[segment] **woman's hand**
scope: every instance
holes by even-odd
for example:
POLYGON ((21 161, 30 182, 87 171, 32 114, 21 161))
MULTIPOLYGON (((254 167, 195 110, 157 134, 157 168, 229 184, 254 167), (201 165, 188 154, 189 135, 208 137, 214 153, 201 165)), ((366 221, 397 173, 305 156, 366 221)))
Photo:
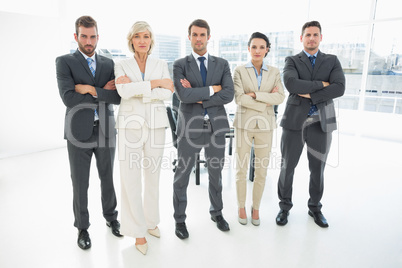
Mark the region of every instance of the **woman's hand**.
POLYGON ((174 85, 172 80, 168 78, 164 78, 166 79, 162 79, 160 80, 161 85, 160 87, 167 89, 169 89, 173 94, 174 90, 174 85))
POLYGON ((256 94, 253 92, 249 92, 251 93, 247 93, 245 94, 253 98, 254 99, 256 99, 256 94))
POLYGON ((173 81, 171 79, 167 78, 163 79, 152 80, 150 81, 151 85, 151 89, 158 88, 164 88, 170 90, 172 92, 174 92, 174 88, 173 81))
POLYGON ((121 76, 117 78, 115 84, 124 84, 131 83, 131 81, 127 75, 123 75, 125 76, 121 76))

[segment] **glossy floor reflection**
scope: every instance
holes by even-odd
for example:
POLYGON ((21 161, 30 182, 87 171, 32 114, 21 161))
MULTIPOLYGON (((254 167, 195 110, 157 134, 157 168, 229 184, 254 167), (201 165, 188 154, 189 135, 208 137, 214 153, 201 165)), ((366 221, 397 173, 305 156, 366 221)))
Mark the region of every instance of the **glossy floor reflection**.
MULTIPOLYGON (((223 234, 210 219, 207 186, 207 172, 203 168, 201 172, 201 185, 196 186, 193 173, 188 191, 187 225, 191 238, 181 241, 174 234, 172 195, 173 174, 169 161, 176 155, 173 148, 166 148, 160 185, 161 222, 159 226, 161 233, 160 239, 148 235, 149 250, 145 257, 135 249, 134 239, 128 237, 120 239, 113 236, 102 217, 98 179, 94 165, 91 174, 89 210, 92 224, 89 230, 93 247, 85 252, 76 245, 77 233, 73 224, 71 183, 66 148, 0 160, 0 207, 2 214, 0 226, 0 267, 171 267, 383 267, 402 267, 402 214, 400 208, 402 204, 401 143, 384 141, 340 134, 335 136, 329 164, 326 169, 325 190, 323 201, 323 212, 331 226, 327 229, 319 228, 307 213, 308 185, 308 171, 305 153, 301 159, 295 175, 293 207, 286 226, 280 227, 275 224, 275 218, 278 211, 276 188, 279 170, 279 132, 274 140, 273 153, 260 213, 261 225, 257 228, 250 223, 244 227, 237 222, 237 210, 235 186, 234 156, 228 156, 223 175, 224 193, 224 215, 230 225, 231 230, 223 234)), ((115 183, 119 199, 120 195, 119 169, 117 161, 115 167, 115 183)), ((250 216, 251 197, 249 193, 246 210, 250 216)), ((247 189, 251 192, 252 182, 247 189)))

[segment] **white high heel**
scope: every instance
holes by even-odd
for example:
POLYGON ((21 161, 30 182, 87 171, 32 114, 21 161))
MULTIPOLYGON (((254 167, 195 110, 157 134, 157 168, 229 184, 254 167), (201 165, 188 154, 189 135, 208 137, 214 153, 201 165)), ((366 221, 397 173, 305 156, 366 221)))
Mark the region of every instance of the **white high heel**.
POLYGON ((252 214, 253 216, 253 207, 251 207, 251 221, 254 226, 259 226, 260 224, 260 219, 253 219, 252 214))
POLYGON ((244 218, 240 218, 240 216, 238 216, 238 220, 240 224, 245 225, 247 224, 248 220, 247 219, 247 215, 246 218, 242 219, 244 218))

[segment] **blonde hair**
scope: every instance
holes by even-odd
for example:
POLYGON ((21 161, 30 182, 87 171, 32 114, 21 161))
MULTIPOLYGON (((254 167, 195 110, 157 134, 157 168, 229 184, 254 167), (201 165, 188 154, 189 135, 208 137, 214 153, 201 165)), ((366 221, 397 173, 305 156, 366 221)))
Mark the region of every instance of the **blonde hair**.
POLYGON ((147 53, 149 55, 150 55, 154 47, 155 43, 154 35, 152 29, 148 23, 144 21, 139 21, 135 22, 129 31, 128 35, 127 36, 129 50, 134 53, 135 53, 135 51, 133 45, 132 40, 136 33, 144 32, 147 30, 148 30, 150 34, 151 42, 150 47, 147 53))

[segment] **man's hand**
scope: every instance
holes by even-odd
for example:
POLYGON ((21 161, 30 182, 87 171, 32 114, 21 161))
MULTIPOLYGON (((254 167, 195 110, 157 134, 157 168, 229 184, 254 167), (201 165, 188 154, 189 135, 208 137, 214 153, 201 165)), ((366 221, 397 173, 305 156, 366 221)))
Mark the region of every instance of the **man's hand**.
POLYGON ((81 84, 76 84, 75 86, 75 90, 76 92, 84 95, 85 94, 91 94, 92 96, 96 96, 97 94, 95 88, 93 86, 81 84))
POLYGON ((306 98, 311 99, 311 98, 310 94, 297 94, 300 96, 304 98, 306 98))
POLYGON ((107 83, 103 88, 107 90, 116 90, 115 81, 113 80, 108 81, 107 83))
POLYGON ((322 81, 324 87, 326 87, 330 85, 330 84, 331 83, 327 82, 322 81))
POLYGON ((278 91, 278 87, 277 86, 273 88, 271 92, 272 93, 277 93, 278 91))
POLYGON ((186 88, 192 88, 191 84, 190 83, 187 79, 181 79, 180 81, 183 87, 186 88))
POLYGON ((216 93, 222 90, 222 86, 220 85, 213 85, 212 87, 214 91, 214 93, 216 93))

